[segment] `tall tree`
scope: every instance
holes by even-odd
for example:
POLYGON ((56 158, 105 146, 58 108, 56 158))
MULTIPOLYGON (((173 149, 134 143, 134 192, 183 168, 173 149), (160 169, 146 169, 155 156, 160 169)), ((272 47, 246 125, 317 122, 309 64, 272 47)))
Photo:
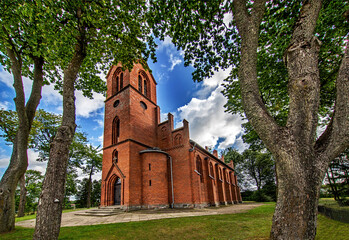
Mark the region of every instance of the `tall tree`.
POLYGON ((266 183, 275 181, 274 168, 274 162, 272 158, 269 153, 263 153, 247 149, 243 152, 242 157, 243 155, 243 160, 240 165, 245 174, 248 174, 253 181, 254 181, 257 188, 257 192, 258 190, 259 192, 266 183))
POLYGON ((15 106, 19 121, 19 125, 13 140, 13 147, 9 165, 4 174, 0 182, 0 232, 4 232, 13 230, 15 225, 15 214, 14 203, 15 191, 18 181, 26 171, 28 164, 27 153, 28 137, 36 110, 41 98, 41 90, 44 83, 44 67, 46 47, 51 40, 50 35, 44 34, 50 20, 37 13, 44 10, 41 4, 37 5, 35 1, 11 1, 5 0, 0 2, 0 20, 1 24, 0 33, 0 63, 6 70, 12 73, 14 82, 13 85, 16 95, 14 99, 15 106), (30 97, 26 100, 25 96, 22 76, 28 77, 33 80, 30 97))
POLYGON ((59 235, 66 175, 69 153, 69 148, 75 132, 75 102, 74 91, 79 88, 87 93, 98 84, 96 75, 99 67, 108 68, 107 64, 122 62, 125 68, 132 69, 134 61, 145 64, 148 57, 154 50, 154 43, 150 35, 150 30, 145 20, 145 1, 140 0, 132 1, 94 1, 80 0, 78 1, 66 1, 52 2, 52 7, 55 14, 55 23, 60 26, 55 34, 58 42, 59 48, 65 57, 61 62, 57 58, 55 62, 57 69, 63 70, 62 92, 63 96, 63 109, 62 122, 51 145, 48 164, 39 203, 35 229, 33 239, 57 239, 59 235))
POLYGON ((349 94, 349 70, 348 11, 349 6, 347 1, 314 0, 296 1, 270 1, 262 0, 250 1, 246 0, 198 2, 186 1, 155 0, 151 1, 154 30, 154 34, 161 37, 168 35, 177 46, 185 51, 185 64, 191 64, 197 69, 193 74, 194 79, 199 80, 212 75, 213 70, 225 69, 232 66, 233 70, 228 82, 226 94, 230 100, 229 110, 235 112, 243 110, 253 128, 275 159, 278 184, 278 197, 271 232, 271 239, 314 239, 316 234, 316 222, 319 191, 329 163, 349 146, 349 102, 347 98, 349 94), (329 120, 325 131, 318 137, 319 116, 325 116, 329 120), (285 121, 279 121, 280 114, 287 116, 285 121))
POLYGON ((85 178, 80 181, 77 194, 77 199, 76 204, 77 202, 78 207, 87 207, 88 201, 87 196, 88 198, 88 191, 91 191, 91 196, 90 203, 92 207, 97 206, 100 204, 101 184, 101 180, 97 181, 97 180, 92 181, 91 190, 87 190, 90 186, 89 179, 85 178))
POLYGON ((101 171, 102 169, 102 154, 98 152, 102 151, 101 150, 98 145, 98 147, 94 147, 91 145, 86 145, 85 144, 84 149, 85 150, 83 156, 84 164, 82 168, 84 174, 88 174, 87 191, 87 200, 86 207, 89 208, 91 207, 91 197, 93 181, 92 180, 92 176, 97 172, 101 171))
POLYGON ((24 212, 35 212, 37 207, 38 201, 38 199, 40 195, 42 185, 42 181, 44 177, 40 171, 34 170, 27 170, 24 176, 25 176, 25 187, 27 191, 25 195, 20 194, 16 193, 16 200, 17 198, 16 204, 18 207, 18 213, 20 210, 20 199, 25 198, 25 201, 24 212))

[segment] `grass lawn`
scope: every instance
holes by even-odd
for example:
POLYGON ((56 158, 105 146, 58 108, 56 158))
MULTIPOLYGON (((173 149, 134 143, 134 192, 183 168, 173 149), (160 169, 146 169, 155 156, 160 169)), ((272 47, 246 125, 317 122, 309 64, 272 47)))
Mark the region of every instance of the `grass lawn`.
MULTIPOLYGON (((60 239, 92 239, 96 240, 101 239, 240 239, 259 240, 268 239, 271 226, 272 215, 276 204, 267 204, 244 213, 208 216, 178 218, 136 222, 89 226, 69 227, 65 227, 61 228, 60 239)), ((349 240, 349 224, 338 222, 325 217, 319 214, 318 221, 317 239, 326 240, 332 239, 341 240, 349 240)), ((33 229, 16 227, 16 230, 10 233, 0 235, 0 239, 32 239, 33 229)))

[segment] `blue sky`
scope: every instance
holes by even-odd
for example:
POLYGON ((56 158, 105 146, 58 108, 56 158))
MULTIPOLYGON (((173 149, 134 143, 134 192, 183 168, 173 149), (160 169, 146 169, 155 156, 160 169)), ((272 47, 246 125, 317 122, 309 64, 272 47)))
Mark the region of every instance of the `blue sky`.
MULTIPOLYGON (((157 55, 158 63, 148 62, 157 83, 157 102, 161 109, 162 121, 169 111, 173 114, 178 128, 183 119, 188 119, 190 128, 190 137, 203 146, 211 146, 221 150, 232 146, 241 151, 246 147, 241 140, 241 118, 225 112, 223 106, 226 102, 225 97, 220 92, 224 89, 221 85, 230 70, 217 72, 214 76, 199 83, 193 82, 191 74, 194 68, 190 67, 184 67, 183 60, 183 54, 174 47, 169 38, 162 42, 158 42, 157 55)), ((84 98, 81 93, 76 91, 77 123, 81 128, 81 130, 88 133, 88 137, 91 143, 95 146, 102 145, 103 135, 104 111, 104 103, 105 97, 101 94, 94 94, 94 100, 84 98)), ((12 75, 4 70, 0 66, 0 108, 14 110, 14 104, 13 99, 15 95, 12 85, 13 81, 12 75)), ((62 113, 62 98, 58 92, 53 89, 53 86, 45 86, 43 90, 43 96, 39 108, 44 109, 49 112, 62 113)), ((2 176, 8 164, 12 148, 6 145, 2 138, 0 141, 0 176, 2 176)), ((37 153, 28 149, 29 163, 29 169, 33 169, 45 171, 46 163, 42 163, 35 161, 37 153)), ((24 78, 24 82, 26 97, 30 94, 31 81, 24 78)))

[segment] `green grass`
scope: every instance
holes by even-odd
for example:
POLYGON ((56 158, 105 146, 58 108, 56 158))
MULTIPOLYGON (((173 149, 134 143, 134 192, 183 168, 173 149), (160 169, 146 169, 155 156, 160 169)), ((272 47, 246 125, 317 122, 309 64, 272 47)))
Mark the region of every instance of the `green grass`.
MULTIPOLYGON (((34 214, 26 215, 22 217, 17 217, 15 218, 15 222, 25 221, 26 220, 35 219, 36 217, 36 213, 34 214)), ((71 209, 63 210, 63 213, 71 212, 75 211, 84 210, 88 208, 79 208, 77 209, 71 209)))
MULTIPOLYGON (((194 217, 178 218, 136 222, 89 226, 69 227, 65 227, 61 228, 60 239, 92 239, 96 240, 113 239, 234 239, 259 240, 268 239, 271 226, 271 222, 275 204, 267 204, 251 210, 246 213, 194 217)), ((318 222, 317 240, 333 239, 340 240, 347 240, 349 236, 348 232, 349 224, 341 223, 319 215, 318 222)), ((18 227, 16 230, 10 233, 0 235, 0 239, 31 239, 34 229, 22 228, 18 227)))

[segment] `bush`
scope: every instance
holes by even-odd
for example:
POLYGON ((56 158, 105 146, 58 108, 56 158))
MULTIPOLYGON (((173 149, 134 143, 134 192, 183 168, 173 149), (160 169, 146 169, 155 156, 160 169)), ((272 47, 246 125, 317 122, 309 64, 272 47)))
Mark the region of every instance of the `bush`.
POLYGON ((271 197, 267 195, 262 191, 255 191, 252 195, 251 197, 253 201, 260 202, 271 202, 273 201, 272 197, 271 197))

